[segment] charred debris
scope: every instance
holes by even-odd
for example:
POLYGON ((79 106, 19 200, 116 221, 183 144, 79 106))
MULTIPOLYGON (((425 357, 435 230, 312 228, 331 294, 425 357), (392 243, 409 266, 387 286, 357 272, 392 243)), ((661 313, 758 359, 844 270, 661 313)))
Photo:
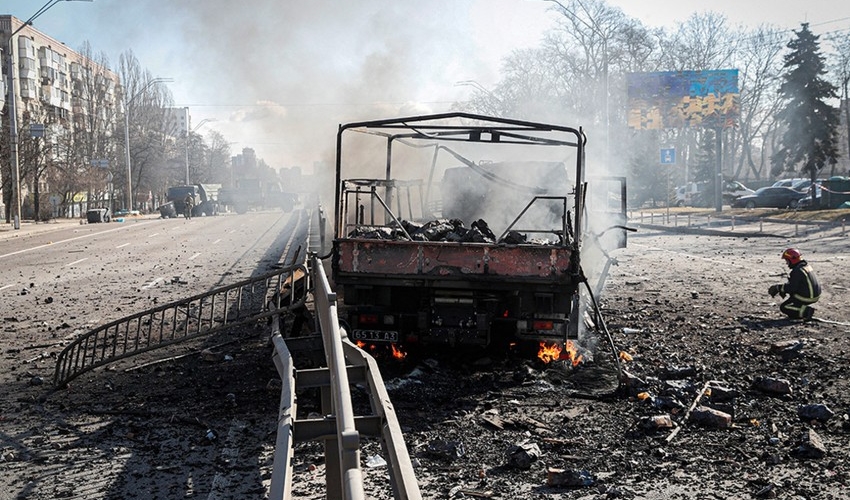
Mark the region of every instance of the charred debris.
POLYGON ((510 229, 501 240, 494 234, 485 220, 479 219, 472 222, 467 228, 462 220, 454 218, 452 219, 437 219, 420 224, 402 219, 400 227, 394 222, 386 226, 360 226, 348 234, 348 238, 353 238, 398 241, 469 243, 475 243, 519 245, 523 244, 546 245, 558 244, 547 239, 529 238, 523 233, 510 229))

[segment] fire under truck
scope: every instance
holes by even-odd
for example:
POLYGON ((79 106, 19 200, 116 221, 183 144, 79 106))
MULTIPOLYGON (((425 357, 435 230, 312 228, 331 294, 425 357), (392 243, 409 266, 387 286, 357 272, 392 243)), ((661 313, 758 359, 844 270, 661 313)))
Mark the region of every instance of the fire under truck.
POLYGON ((332 277, 342 301, 340 318, 351 340, 373 343, 468 345, 472 346, 505 345, 523 340, 560 342, 579 337, 582 296, 582 283, 588 283, 582 251, 586 239, 597 257, 625 244, 625 180, 617 177, 600 178, 600 189, 590 189, 585 177, 585 133, 576 128, 463 113, 449 113, 340 124, 337 141, 334 235, 330 256, 332 277))

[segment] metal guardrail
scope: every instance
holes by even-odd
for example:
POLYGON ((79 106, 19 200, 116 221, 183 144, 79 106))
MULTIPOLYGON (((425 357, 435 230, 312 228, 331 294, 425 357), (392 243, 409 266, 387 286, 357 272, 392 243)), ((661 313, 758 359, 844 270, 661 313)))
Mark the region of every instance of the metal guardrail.
POLYGON ((54 385, 60 387, 87 371, 141 353, 217 332, 224 329, 260 320, 300 306, 306 301, 306 287, 290 286, 308 272, 304 264, 288 266, 269 273, 164 305, 108 323, 86 333, 64 348, 58 355, 54 375, 54 385))
POLYGON ((394 498, 398 500, 421 500, 421 495, 400 427, 375 360, 348 340, 339 325, 336 312, 336 294, 331 290, 320 260, 314 255, 310 262, 310 281, 327 364, 327 368, 295 370, 290 353, 277 325, 277 318, 273 319, 272 341, 275 347, 273 358, 283 383, 279 414, 277 439, 269 499, 274 500, 291 499, 293 446, 295 442, 319 440, 324 443, 326 470, 326 497, 330 500, 365 500, 360 459, 360 437, 368 436, 381 438, 388 465, 394 498), (322 414, 328 417, 313 419, 298 419, 296 415, 296 385, 298 390, 317 386, 321 390, 322 414), (369 386, 371 415, 355 415, 349 389, 352 383, 369 386))

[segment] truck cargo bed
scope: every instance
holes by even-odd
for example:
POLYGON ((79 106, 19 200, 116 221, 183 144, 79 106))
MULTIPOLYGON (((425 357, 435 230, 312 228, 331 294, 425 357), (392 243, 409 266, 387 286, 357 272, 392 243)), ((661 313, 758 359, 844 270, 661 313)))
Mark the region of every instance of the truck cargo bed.
POLYGON ((570 268, 571 250, 565 247, 537 245, 502 245, 444 242, 420 242, 361 239, 342 239, 337 241, 335 269, 337 273, 337 280, 344 283, 350 278, 362 277, 407 278, 433 278, 443 280, 467 280, 508 282, 563 283, 571 282, 570 268))

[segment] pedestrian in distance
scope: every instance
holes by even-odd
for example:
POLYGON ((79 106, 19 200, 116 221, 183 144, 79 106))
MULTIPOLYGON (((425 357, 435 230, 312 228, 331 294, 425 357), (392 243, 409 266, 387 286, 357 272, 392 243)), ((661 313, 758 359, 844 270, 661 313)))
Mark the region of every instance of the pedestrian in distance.
POLYGON ((788 281, 783 284, 774 284, 769 287, 768 292, 774 298, 778 293, 782 298, 789 297, 780 304, 780 311, 792 319, 811 319, 816 309, 811 306, 819 300, 821 292, 821 288, 812 266, 802 258, 801 252, 795 248, 788 248, 781 255, 790 269, 788 281))
POLYGON ((187 194, 184 200, 184 217, 187 219, 191 219, 194 202, 194 198, 191 194, 187 194))

